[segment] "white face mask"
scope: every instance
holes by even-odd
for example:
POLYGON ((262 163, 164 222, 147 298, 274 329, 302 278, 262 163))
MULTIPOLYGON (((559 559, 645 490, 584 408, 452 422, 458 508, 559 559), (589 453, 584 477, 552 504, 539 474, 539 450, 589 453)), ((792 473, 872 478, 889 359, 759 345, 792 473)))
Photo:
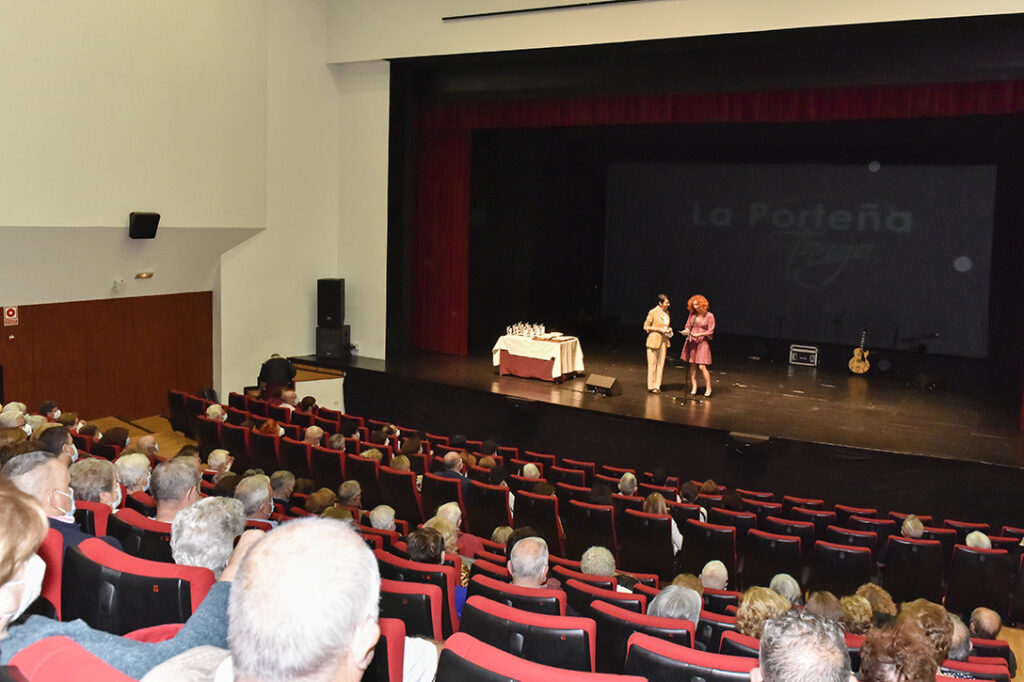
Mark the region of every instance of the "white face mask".
POLYGON ((2 589, 9 589, 16 586, 23 585, 19 604, 14 611, 0 615, 8 617, 9 622, 15 620, 40 596, 42 584, 46 569, 46 565, 43 559, 34 553, 26 562, 22 570, 22 577, 17 580, 11 581, 4 585, 2 589))
POLYGON ((282 438, 285 434, 285 430, 282 426, 278 426, 278 436, 282 438))
POLYGON ((76 510, 76 505, 74 497, 74 489, 69 487, 70 494, 62 490, 56 490, 55 492, 70 499, 70 510, 65 510, 62 506, 56 505, 59 510, 61 511, 64 516, 73 518, 76 510))
POLYGON ((97 430, 95 434, 93 437, 94 442, 97 441, 101 440, 103 436, 102 432, 98 431, 97 430))
POLYGON ((146 482, 143 487, 144 490, 148 491, 150 487, 151 479, 151 471, 147 476, 146 482))
POLYGON ((69 445, 72 449, 71 459, 72 463, 77 462, 79 457, 79 452, 76 445, 73 443, 69 445))
POLYGON ((125 448, 127 448, 130 442, 130 437, 126 437, 124 445, 125 448))
POLYGON ((25 435, 31 436, 32 434, 32 427, 27 423, 26 423, 21 426, 21 429, 27 434, 25 435))
POLYGON ((159 449, 159 445, 158 443, 154 443, 153 448, 153 453, 154 455, 158 453, 159 449))
POLYGON ((111 508, 112 512, 116 512, 120 506, 122 502, 123 498, 121 486, 118 484, 115 486, 117 494, 117 497, 115 502, 111 504, 111 508))
POLYGON ((60 409, 59 408, 55 410, 54 411, 52 417, 53 420, 58 420, 61 415, 62 414, 60 409))

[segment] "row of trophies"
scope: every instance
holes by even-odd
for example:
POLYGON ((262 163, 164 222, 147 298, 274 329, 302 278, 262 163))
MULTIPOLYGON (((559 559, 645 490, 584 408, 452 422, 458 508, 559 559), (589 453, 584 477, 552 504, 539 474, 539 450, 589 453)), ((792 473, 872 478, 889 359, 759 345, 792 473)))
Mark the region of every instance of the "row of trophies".
POLYGON ((506 327, 506 333, 510 335, 530 337, 534 337, 539 336, 545 333, 545 324, 536 324, 528 322, 518 322, 506 327))

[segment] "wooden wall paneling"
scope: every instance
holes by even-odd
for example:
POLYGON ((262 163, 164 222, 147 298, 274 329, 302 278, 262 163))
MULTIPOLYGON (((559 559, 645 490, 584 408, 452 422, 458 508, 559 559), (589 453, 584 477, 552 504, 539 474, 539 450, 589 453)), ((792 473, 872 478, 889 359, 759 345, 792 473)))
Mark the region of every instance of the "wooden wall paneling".
POLYGON ((0 363, 4 371, 4 394, 2 398, 4 403, 19 400, 29 405, 34 398, 31 393, 34 382, 33 343, 34 334, 32 306, 21 306, 19 310, 20 324, 15 327, 0 327, 0 363))

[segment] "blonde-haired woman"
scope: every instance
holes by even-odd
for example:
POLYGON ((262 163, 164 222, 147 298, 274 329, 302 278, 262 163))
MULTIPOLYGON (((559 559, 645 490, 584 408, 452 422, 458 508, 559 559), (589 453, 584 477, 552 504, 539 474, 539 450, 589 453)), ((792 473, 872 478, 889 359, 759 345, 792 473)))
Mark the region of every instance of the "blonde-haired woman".
POLYGON ((708 300, 703 296, 698 294, 690 298, 687 303, 689 314, 685 327, 686 338, 681 355, 681 359, 689 363, 689 376, 691 387, 690 395, 696 395, 698 388, 696 377, 698 366, 706 384, 705 396, 711 396, 712 390, 710 376, 707 366, 711 364, 712 360, 709 341, 713 338, 715 327, 715 317, 709 310, 708 300))

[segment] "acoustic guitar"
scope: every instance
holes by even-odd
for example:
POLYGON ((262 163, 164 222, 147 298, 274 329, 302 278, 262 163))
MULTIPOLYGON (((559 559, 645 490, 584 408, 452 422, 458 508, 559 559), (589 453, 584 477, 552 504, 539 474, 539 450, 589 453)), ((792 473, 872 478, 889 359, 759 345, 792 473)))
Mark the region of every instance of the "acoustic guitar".
POLYGON ((858 374, 864 374, 869 370, 870 364, 867 358, 870 352, 864 349, 866 337, 866 330, 862 332, 860 346, 853 350, 853 356, 849 361, 848 366, 851 372, 858 374))

